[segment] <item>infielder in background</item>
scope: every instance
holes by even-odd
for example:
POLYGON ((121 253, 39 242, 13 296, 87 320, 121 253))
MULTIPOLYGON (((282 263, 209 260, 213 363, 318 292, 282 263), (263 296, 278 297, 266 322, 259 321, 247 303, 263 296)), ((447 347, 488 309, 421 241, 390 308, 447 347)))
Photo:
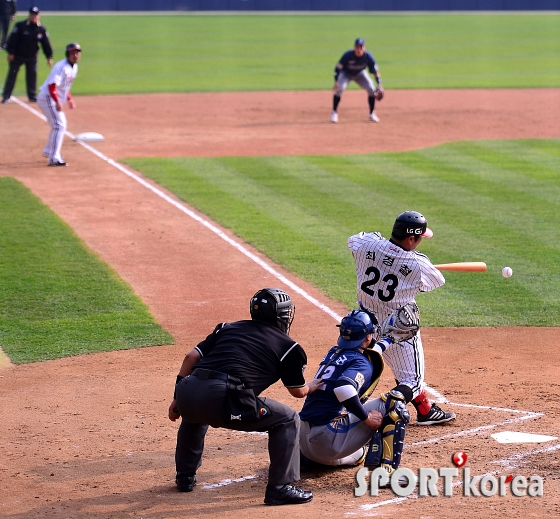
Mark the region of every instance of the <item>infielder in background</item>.
MULTIPOLYGON (((434 234, 427 226, 426 218, 420 212, 408 211, 399 215, 395 221, 390 240, 385 239, 379 232, 360 233, 350 237, 348 243, 356 264, 358 302, 360 307, 369 313, 376 324, 382 322, 395 310, 414 300, 418 292, 429 292, 443 285, 446 281, 440 271, 436 269, 427 256, 416 250, 423 237, 429 238, 434 234)), ((424 376, 424 355, 420 331, 415 336, 406 341, 386 346, 381 342, 376 346, 383 354, 384 361, 392 370, 398 386, 393 389, 403 394, 407 403, 412 401, 417 411, 417 425, 430 425, 448 422, 455 418, 455 414, 443 411, 435 403, 431 404, 423 388, 424 376)))
POLYGON ((268 505, 299 504, 311 501, 314 494, 291 484, 300 479, 300 462, 299 439, 300 421, 297 412, 288 406, 269 398, 258 398, 259 394, 280 379, 292 397, 302 398, 316 390, 321 381, 315 380, 306 385, 303 372, 308 360, 303 348, 288 335, 295 311, 290 296, 282 290, 268 287, 257 292, 250 301, 250 320, 219 324, 210 335, 185 356, 177 378, 176 393, 169 409, 169 420, 182 419, 178 433, 175 459, 177 472, 176 481, 179 492, 191 492, 196 484, 196 472, 201 465, 205 434, 209 426, 249 432, 254 431, 267 432, 270 464, 264 503, 268 505))
POLYGON ((66 48, 65 54, 66 58, 56 63, 53 67, 49 75, 41 87, 37 102, 46 117, 51 129, 46 145, 43 151, 43 156, 48 158, 48 166, 67 166, 61 155, 61 149, 67 124, 66 116, 64 112, 63 105, 68 101, 68 106, 71 110, 76 106, 70 93, 71 86, 77 75, 78 69, 78 62, 81 56, 81 46, 77 43, 69 43, 66 48))
POLYGON ((0 0, 0 49, 5 49, 7 36, 9 32, 9 27, 10 21, 14 21, 16 17, 17 7, 17 0, 0 0))
POLYGON ((381 79, 377 65, 372 55, 366 51, 365 42, 363 38, 357 38, 354 45, 354 49, 344 53, 334 70, 335 84, 334 82, 333 110, 331 116, 331 122, 338 123, 338 114, 337 110, 342 95, 348 86, 350 81, 355 81, 357 84, 368 92, 369 118, 370 122, 380 122, 374 111, 376 99, 381 100, 384 96, 384 90, 381 84, 381 79), (377 84, 376 89, 367 71, 368 70, 373 75, 377 84))
POLYGON ((338 344, 330 349, 321 362, 315 378, 323 383, 317 390, 308 396, 300 413, 301 422, 300 447, 304 464, 309 460, 326 466, 358 465, 363 462, 370 469, 381 467, 387 471, 389 478, 399 465, 402 451, 406 425, 410 417, 402 394, 394 390, 374 400, 367 400, 377 385, 383 369, 383 361, 380 353, 369 348, 376 332, 376 328, 367 312, 355 309, 341 320, 338 344), (371 446, 368 452, 367 443, 371 446))

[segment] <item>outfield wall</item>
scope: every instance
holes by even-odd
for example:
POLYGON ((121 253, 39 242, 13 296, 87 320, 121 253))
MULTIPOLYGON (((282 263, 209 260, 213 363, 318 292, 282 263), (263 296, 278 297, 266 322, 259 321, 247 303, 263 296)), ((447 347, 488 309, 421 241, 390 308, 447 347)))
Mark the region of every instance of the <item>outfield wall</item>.
POLYGON ((560 0, 396 0, 222 0, 40 0, 37 2, 42 11, 517 11, 560 10, 560 0))

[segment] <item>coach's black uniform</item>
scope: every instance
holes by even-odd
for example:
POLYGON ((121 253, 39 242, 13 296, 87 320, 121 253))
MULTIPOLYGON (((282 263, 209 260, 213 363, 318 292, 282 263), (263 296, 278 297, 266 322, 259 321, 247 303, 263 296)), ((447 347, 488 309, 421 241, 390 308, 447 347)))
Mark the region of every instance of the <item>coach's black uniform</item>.
POLYGON ((9 31, 9 26, 11 19, 15 16, 17 9, 17 4, 16 0, 0 0, 0 48, 5 48, 7 36, 9 31))
POLYGON ((270 458, 269 485, 283 485, 300 479, 299 453, 299 434, 300 424, 297 412, 283 404, 267 398, 261 399, 268 409, 265 415, 253 422, 229 421, 226 412, 226 380, 228 376, 238 378, 257 395, 280 379, 286 388, 299 388, 305 385, 303 371, 307 362, 306 354, 300 345, 273 325, 256 319, 219 324, 210 335, 195 348, 201 356, 191 375, 180 380, 176 387, 177 408, 182 417, 177 439, 176 458, 177 473, 195 474, 201 463, 205 435, 209 425, 213 427, 221 427, 235 430, 269 432, 268 446, 270 458))
POLYGON ((13 60, 11 61, 3 92, 3 100, 9 99, 12 93, 20 67, 25 63, 26 69, 26 78, 27 94, 30 101, 36 101, 37 87, 37 57, 40 44, 47 59, 52 59, 53 53, 47 30, 43 25, 32 23, 28 20, 16 23, 8 39, 6 49, 9 55, 14 55, 13 60))

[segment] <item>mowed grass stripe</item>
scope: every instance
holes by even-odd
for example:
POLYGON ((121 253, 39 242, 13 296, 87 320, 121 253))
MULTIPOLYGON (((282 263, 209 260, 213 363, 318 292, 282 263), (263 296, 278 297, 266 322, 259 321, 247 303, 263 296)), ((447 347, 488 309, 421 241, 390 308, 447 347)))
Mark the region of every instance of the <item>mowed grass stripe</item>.
POLYGON ((0 179, 0 284, 0 346, 15 364, 33 362, 86 353, 173 343, 173 338, 158 325, 146 306, 114 271, 89 251, 72 230, 16 180, 4 177, 0 179))
POLYGON ((347 237, 357 232, 378 230, 388 237, 395 215, 413 208, 426 214, 436 234, 435 239, 423 241, 420 250, 428 254, 435 263, 458 261, 486 261, 489 267, 485 274, 445 273, 448 284, 440 290, 419 296, 425 325, 440 326, 532 325, 556 325, 560 316, 560 305, 556 296, 560 289, 560 257, 554 231, 560 201, 557 180, 540 170, 557 171, 560 161, 553 150, 554 140, 548 145, 520 142, 495 142, 455 143, 415 152, 336 156, 264 157, 227 157, 208 159, 131 159, 127 162, 257 247, 271 258, 352 308, 355 304, 355 276, 352 258, 347 248, 347 237), (515 275, 507 281, 499 275, 504 266, 512 266, 515 275), (526 150, 520 161, 515 152, 524 146, 526 150), (547 193, 546 199, 537 196, 540 188, 547 193))
MULTIPOLYGON (((274 90, 331 90, 333 69, 344 51, 350 49, 355 38, 361 35, 378 62, 386 89, 451 88, 531 88, 560 86, 560 41, 558 37, 559 13, 491 13, 457 14, 452 13, 390 14, 368 13, 325 15, 219 15, 197 16, 171 14, 143 16, 57 16, 45 12, 41 18, 50 34, 56 60, 62 59, 66 43, 77 39, 84 49, 78 78, 72 88, 73 94, 118 94, 160 92, 206 92, 274 90)), ((20 74, 14 95, 25 95, 25 83, 20 74)), ((39 85, 44 81, 50 69, 39 62, 39 85)), ((7 74, 7 60, 0 60, 0 76, 7 74)), ((26 18, 23 11, 18 14, 18 21, 26 18)))

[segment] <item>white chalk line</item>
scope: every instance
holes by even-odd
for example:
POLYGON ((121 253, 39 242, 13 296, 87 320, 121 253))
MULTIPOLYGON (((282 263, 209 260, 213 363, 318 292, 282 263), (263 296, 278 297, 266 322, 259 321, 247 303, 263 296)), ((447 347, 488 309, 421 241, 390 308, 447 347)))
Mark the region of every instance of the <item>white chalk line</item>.
MULTIPOLYGON (((560 449, 560 443, 546 448, 516 454, 504 459, 493 462, 493 463, 505 465, 502 469, 493 471, 477 476, 473 476, 473 480, 477 481, 487 476, 495 476, 505 472, 517 469, 521 460, 526 457, 544 453, 552 452, 560 449)), ((411 499, 416 499, 419 497, 417 492, 413 492, 410 496, 400 497, 374 503, 370 503, 358 506, 360 511, 366 511, 386 505, 399 503, 411 499)), ((455 481, 452 486, 456 487, 463 484, 463 479, 455 481)), ((348 512, 344 515, 356 515, 358 512, 348 512)))
POLYGON ((202 488, 207 489, 211 489, 218 488, 220 487, 229 485, 233 483, 243 482, 243 481, 255 479, 258 476, 255 474, 247 476, 246 476, 235 479, 227 479, 215 484, 206 484, 202 486, 202 488))
MULTIPOLYGON (((122 165, 102 153, 86 143, 79 141, 75 141, 102 160, 113 166, 126 175, 210 230, 273 276, 306 299, 315 306, 329 315, 338 322, 343 318, 327 306, 320 302, 256 255, 251 252, 241 244, 231 238, 215 225, 165 193, 122 165)), ((415 446, 427 443, 434 443, 440 440, 471 434, 518 421, 542 416, 542 413, 472 405, 473 404, 456 404, 451 402, 435 389, 425 384, 426 390, 435 396, 438 402, 446 403, 451 405, 520 413, 525 413, 527 415, 514 420, 507 420, 494 424, 447 435, 442 437, 408 445, 415 446)), ((13 96, 10 99, 39 118, 46 122, 46 117, 41 113, 13 96)), ((74 139, 74 135, 68 131, 64 132, 69 138, 74 139)))

